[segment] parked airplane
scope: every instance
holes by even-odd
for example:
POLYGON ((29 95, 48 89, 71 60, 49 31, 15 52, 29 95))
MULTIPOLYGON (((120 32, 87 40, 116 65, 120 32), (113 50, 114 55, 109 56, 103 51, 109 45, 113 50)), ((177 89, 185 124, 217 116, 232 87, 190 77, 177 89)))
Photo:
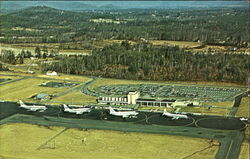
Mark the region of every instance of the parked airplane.
POLYGON ((136 118, 136 117, 139 113, 135 111, 116 111, 111 107, 109 107, 110 115, 119 116, 123 117, 121 118, 126 118, 131 117, 136 118))
POLYGON ((242 121, 248 121, 248 118, 245 118, 243 117, 239 119, 242 121))
POLYGON ((44 111, 48 108, 45 106, 31 105, 27 105, 25 104, 20 100, 19 99, 20 107, 28 110, 29 111, 44 111))
POLYGON ((87 113, 91 111, 91 108, 70 108, 65 104, 63 104, 64 108, 65 113, 66 112, 78 114, 82 114, 86 112, 87 113))
POLYGON ((187 115, 179 114, 173 114, 166 111, 168 110, 164 109, 164 111, 162 115, 165 116, 170 117, 173 119, 171 120, 180 119, 178 118, 188 119, 188 116, 187 115))

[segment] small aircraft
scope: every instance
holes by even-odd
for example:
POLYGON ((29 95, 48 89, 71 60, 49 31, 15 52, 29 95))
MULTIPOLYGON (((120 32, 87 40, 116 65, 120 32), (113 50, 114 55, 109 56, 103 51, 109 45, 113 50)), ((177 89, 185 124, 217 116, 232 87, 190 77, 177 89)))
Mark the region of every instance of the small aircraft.
POLYGON ((164 111, 162 115, 165 116, 170 117, 173 119, 171 120, 180 119, 178 118, 188 119, 188 116, 187 115, 179 114, 173 114, 166 111, 168 110, 164 109, 164 111))
POLYGON ((29 111, 38 111, 42 112, 46 110, 48 108, 45 106, 31 105, 27 105, 25 104, 20 100, 19 99, 20 107, 28 110, 29 111))
POLYGON ((131 118, 130 117, 136 118, 136 117, 139 113, 135 111, 130 110, 132 111, 116 111, 111 107, 109 107, 110 115, 119 116, 121 116, 123 118, 129 118, 127 117, 131 118))
POLYGON ((71 113, 80 114, 87 113, 91 111, 91 108, 70 108, 65 104, 63 104, 64 108, 64 111, 67 112, 71 113))
POLYGON ((242 121, 248 121, 248 118, 245 118, 243 117, 239 119, 242 121))

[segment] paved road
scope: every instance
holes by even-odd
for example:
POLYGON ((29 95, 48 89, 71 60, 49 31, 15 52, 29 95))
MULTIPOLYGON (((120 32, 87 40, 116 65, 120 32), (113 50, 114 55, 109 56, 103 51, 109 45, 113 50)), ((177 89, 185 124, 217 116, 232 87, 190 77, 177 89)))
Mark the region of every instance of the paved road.
POLYGON ((247 96, 248 92, 244 92, 244 93, 237 95, 234 100, 233 106, 231 108, 230 112, 228 114, 229 117, 235 117, 236 114, 240 105, 242 97, 247 96))
POLYGON ((31 76, 23 76, 23 77, 16 79, 10 80, 6 82, 0 83, 0 87, 1 86, 15 82, 27 79, 32 78, 31 76))
POLYGON ((81 92, 87 95, 92 96, 98 97, 99 96, 98 93, 91 91, 88 87, 95 82, 98 78, 94 77, 93 77, 91 81, 87 82, 82 89, 81 92))

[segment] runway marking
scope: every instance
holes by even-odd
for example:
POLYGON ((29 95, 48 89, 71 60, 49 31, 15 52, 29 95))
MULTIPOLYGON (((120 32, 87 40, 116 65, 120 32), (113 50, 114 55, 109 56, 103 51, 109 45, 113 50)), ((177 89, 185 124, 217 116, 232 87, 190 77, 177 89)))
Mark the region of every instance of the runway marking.
POLYGON ((233 140, 231 140, 230 145, 228 149, 227 154, 225 158, 226 159, 228 159, 228 156, 230 152, 233 142, 233 140))

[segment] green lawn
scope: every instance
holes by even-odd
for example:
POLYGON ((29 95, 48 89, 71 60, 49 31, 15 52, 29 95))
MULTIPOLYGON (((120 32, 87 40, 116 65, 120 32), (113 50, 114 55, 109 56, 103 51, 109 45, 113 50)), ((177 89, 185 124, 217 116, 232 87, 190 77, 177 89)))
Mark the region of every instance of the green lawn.
MULTIPOLYGON (((149 134, 139 133, 123 132, 103 130, 93 130, 93 129, 86 131, 78 129, 69 129, 64 132, 48 143, 42 149, 38 150, 36 149, 46 141, 63 130, 63 127, 48 127, 26 124, 9 124, 0 126, 0 138, 1 144, 0 155, 5 158, 10 158, 51 159, 67 159, 71 158, 84 159, 92 158, 99 159, 97 158, 108 159, 150 159, 154 158, 161 159, 178 159, 183 158, 207 147, 211 144, 210 140, 206 139, 167 135, 149 134)), ((190 158, 194 159, 213 159, 217 151, 219 146, 212 146, 212 147, 204 151, 197 153, 190 158)))
POLYGON ((249 118, 250 117, 249 110, 250 106, 250 102, 249 97, 243 97, 241 101, 241 103, 237 111, 236 116, 243 117, 248 117, 249 118))

